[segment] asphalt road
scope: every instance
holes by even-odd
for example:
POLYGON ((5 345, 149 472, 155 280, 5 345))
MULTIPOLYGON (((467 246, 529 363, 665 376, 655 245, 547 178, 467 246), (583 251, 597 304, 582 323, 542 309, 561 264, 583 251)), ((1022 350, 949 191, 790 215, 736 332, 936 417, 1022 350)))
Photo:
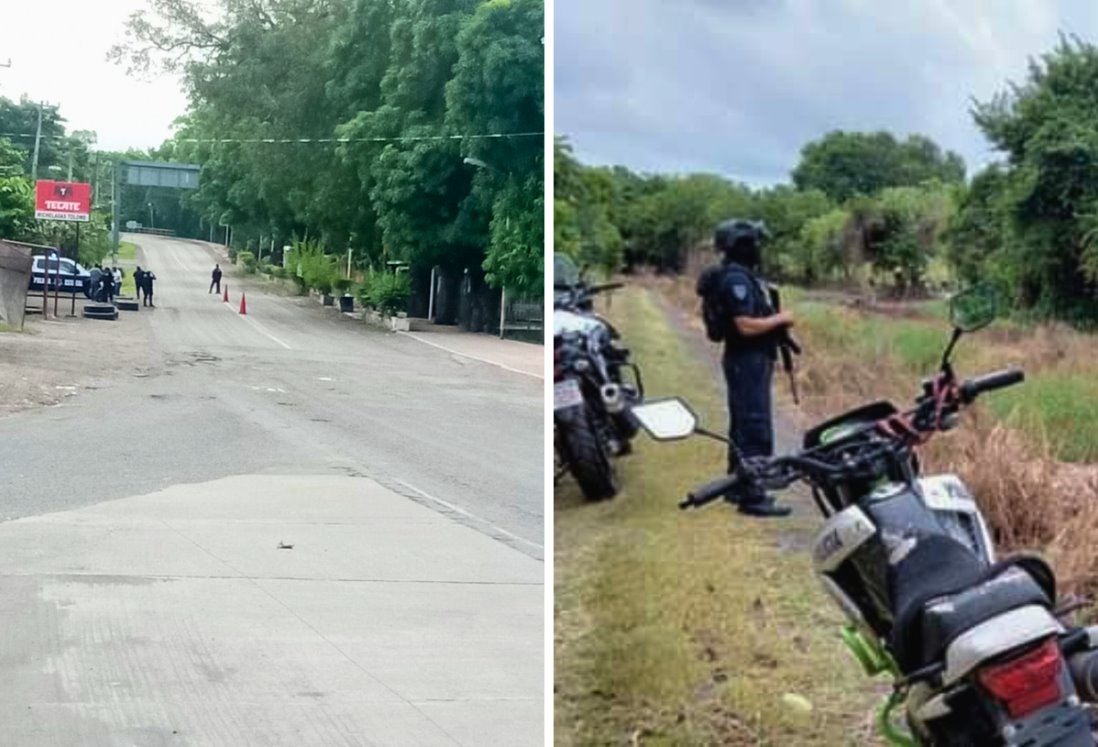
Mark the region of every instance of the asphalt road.
MULTIPOLYGON (((237 313, 241 289, 228 277, 231 305, 207 293, 214 254, 202 243, 135 235, 142 264, 157 273, 156 309, 122 314, 116 332, 132 339, 142 364, 54 407, 0 419, 4 486, 0 493, 0 520, 41 514, 238 474, 336 474, 369 476, 392 490, 540 559, 543 555, 543 448, 542 381, 439 351, 408 337, 374 330, 322 310, 314 300, 249 292, 245 317, 237 313)), ((94 351, 89 351, 89 367, 95 367, 94 351)))

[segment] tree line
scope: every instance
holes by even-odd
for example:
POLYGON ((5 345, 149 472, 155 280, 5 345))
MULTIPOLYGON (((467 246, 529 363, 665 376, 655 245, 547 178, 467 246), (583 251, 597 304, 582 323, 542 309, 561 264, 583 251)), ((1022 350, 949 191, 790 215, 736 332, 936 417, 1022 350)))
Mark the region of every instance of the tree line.
POLYGON ((867 284, 901 295, 922 294, 933 287, 981 281, 997 284, 1016 309, 1035 317, 1062 319, 1081 326, 1098 325, 1098 48, 1078 39, 1064 37, 1054 49, 1031 63, 1027 78, 986 102, 974 102, 970 115, 1001 158, 966 179, 963 159, 919 134, 900 139, 887 132, 831 132, 805 146, 787 184, 757 190, 717 175, 695 174, 680 176, 637 174, 625 168, 582 165, 566 140, 557 139, 555 155, 555 247, 584 263, 616 269, 645 265, 666 271, 681 272, 689 252, 706 242, 717 222, 733 216, 764 219, 772 235, 767 253, 768 273, 809 286, 867 284))
MULTIPOLYGON (((196 238, 222 236, 229 225, 235 248, 277 260, 284 245, 307 242, 342 257, 350 250, 359 269, 378 268, 399 260, 420 271, 434 266, 484 277, 489 284, 522 294, 541 294, 544 250, 544 170, 543 0, 219 0, 152 0, 128 21, 125 40, 109 56, 136 74, 166 71, 181 77, 189 99, 188 111, 178 120, 174 136, 155 149, 102 155, 104 162, 117 158, 193 163, 201 166, 200 189, 187 191, 125 187, 119 196, 123 226, 129 219, 196 238)), ((26 142, 12 143, 21 164, 17 198, 3 197, 14 183, 0 182, 0 233, 31 234, 24 193, 28 188, 26 142)), ((54 115, 44 121, 40 171, 67 159, 63 121, 54 115)), ((0 99, 0 131, 34 132, 38 108, 26 102, 16 107, 20 121, 9 124, 0 99)), ((83 179, 95 176, 82 150, 73 176, 83 179)))
POLYGON ((540 293, 543 261, 543 2, 532 0, 220 0, 215 14, 198 0, 149 0, 149 8, 130 18, 126 42, 112 50, 112 57, 133 71, 160 69, 182 74, 191 103, 173 138, 156 152, 160 158, 202 165, 201 188, 181 199, 205 229, 229 225, 240 248, 268 254, 295 238, 318 241, 327 251, 344 256, 350 248, 362 268, 401 260, 419 269, 435 266, 484 274, 493 286, 540 293))

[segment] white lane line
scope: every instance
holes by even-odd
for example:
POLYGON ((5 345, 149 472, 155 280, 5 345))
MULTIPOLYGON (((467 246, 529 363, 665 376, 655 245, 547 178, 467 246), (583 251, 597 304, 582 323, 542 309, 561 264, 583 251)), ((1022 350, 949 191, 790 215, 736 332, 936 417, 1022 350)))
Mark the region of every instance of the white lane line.
POLYGON ((246 315, 241 315, 236 311, 233 310, 230 304, 223 302, 223 307, 237 315, 246 322, 250 324, 259 332, 284 348, 292 351, 292 347, 270 333, 260 324, 246 315))
POLYGON ((544 380, 544 375, 532 373, 490 360, 459 351, 422 338, 414 333, 398 331, 398 334, 407 336, 420 342, 456 355, 474 360, 516 373, 537 379, 544 380))
POLYGON ((494 531, 513 540, 543 551, 544 546, 521 537, 502 528, 474 514, 451 503, 433 496, 398 478, 393 478, 394 481, 424 498, 443 506, 448 509, 472 519, 485 525, 494 531))

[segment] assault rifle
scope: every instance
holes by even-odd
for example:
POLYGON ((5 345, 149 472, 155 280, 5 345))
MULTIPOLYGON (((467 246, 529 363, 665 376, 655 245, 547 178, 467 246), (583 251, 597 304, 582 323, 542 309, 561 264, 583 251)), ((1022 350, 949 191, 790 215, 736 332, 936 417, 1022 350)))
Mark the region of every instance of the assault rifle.
MULTIPOLYGON (((793 355, 800 355, 802 351, 801 347, 793 337, 788 327, 782 327, 777 334, 777 341, 781 358, 782 366, 789 378, 791 391, 794 403, 799 405, 799 392, 793 359, 793 355)), ((771 305, 775 314, 781 313, 781 301, 779 288, 773 285, 768 285, 768 291, 771 305)))

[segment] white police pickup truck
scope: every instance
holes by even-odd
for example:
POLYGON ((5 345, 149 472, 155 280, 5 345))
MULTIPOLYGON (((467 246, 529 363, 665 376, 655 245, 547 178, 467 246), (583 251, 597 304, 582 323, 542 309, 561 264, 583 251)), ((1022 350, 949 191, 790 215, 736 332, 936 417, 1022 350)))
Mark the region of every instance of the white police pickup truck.
MULTIPOLYGON (((60 292, 67 293, 82 292, 85 296, 90 298, 91 288, 91 273, 72 259, 50 256, 49 261, 49 288, 52 293, 54 289, 58 273, 58 261, 60 261, 60 292)), ((29 287, 29 291, 41 291, 45 282, 47 257, 43 255, 33 256, 32 274, 29 287)))

